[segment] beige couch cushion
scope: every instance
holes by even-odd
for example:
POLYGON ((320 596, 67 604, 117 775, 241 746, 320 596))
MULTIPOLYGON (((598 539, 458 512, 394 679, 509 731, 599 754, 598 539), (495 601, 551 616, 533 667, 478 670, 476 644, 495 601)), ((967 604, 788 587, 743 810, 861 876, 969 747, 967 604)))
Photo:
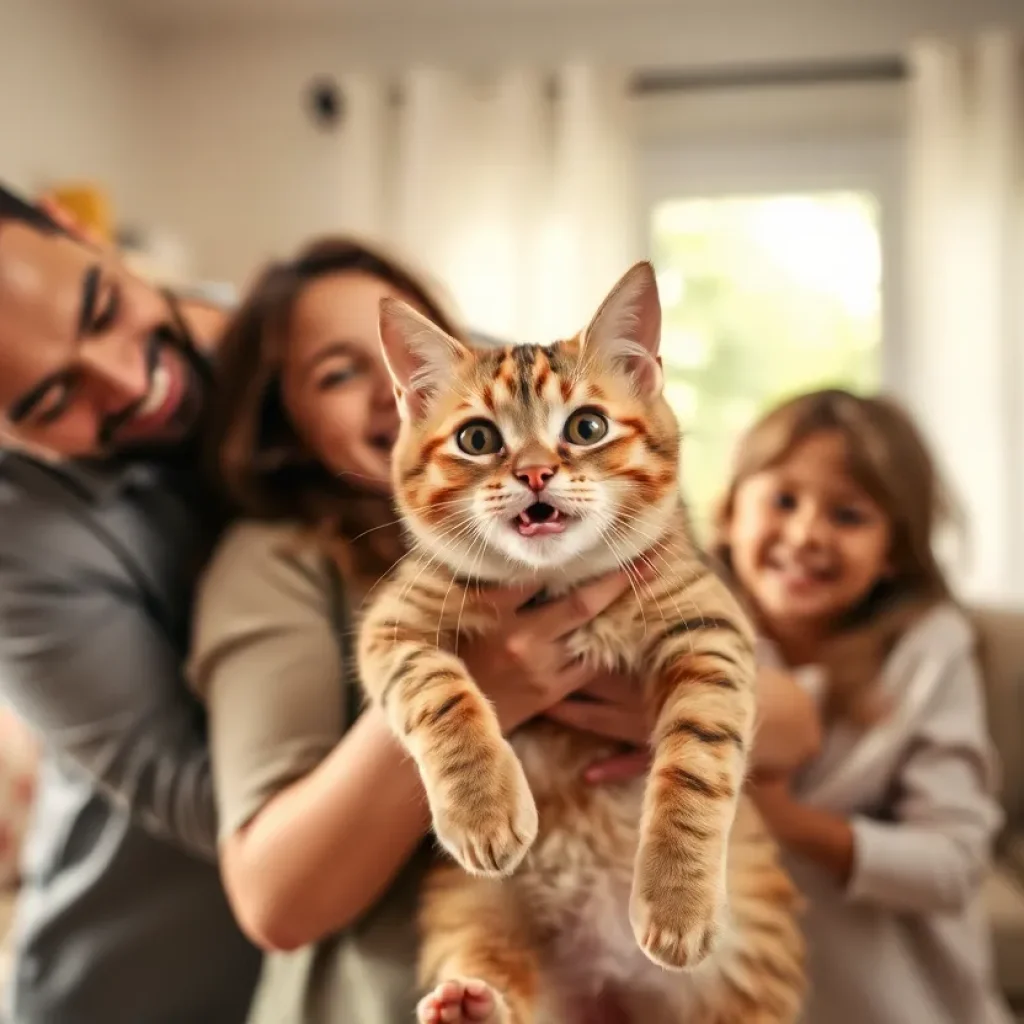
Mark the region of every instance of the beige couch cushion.
POLYGON ((1024 1005, 1024 840, 1020 839, 1024 831, 1024 697, 1024 613, 1000 609, 983 608, 975 610, 973 617, 978 632, 980 657, 984 673, 990 732, 998 750, 1002 767, 1002 800, 1007 819, 1000 847, 1002 856, 985 885, 984 896, 993 930, 995 966, 1000 986, 1015 1005, 1024 1005))
POLYGON ((998 751, 1002 767, 1002 802, 1007 815, 1007 831, 1024 831, 1024 698, 1024 613, 1002 609, 982 608, 975 610, 972 617, 978 632, 978 651, 984 674, 990 731, 998 751))
POLYGON ((11 967, 10 930, 13 914, 16 894, 14 890, 0 890, 0 1012, 2 1012, 3 1001, 3 993, 11 967))
POLYGON ((996 974, 1001 988, 1015 1003, 1024 997, 1024 888, 1018 875, 1004 864, 998 864, 987 880, 984 889, 984 897, 992 928, 996 974))

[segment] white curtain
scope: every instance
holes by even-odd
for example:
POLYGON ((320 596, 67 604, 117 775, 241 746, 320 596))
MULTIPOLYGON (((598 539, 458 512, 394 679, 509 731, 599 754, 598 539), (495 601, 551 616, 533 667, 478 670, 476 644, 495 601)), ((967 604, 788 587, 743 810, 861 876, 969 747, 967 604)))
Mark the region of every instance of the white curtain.
POLYGON ((994 31, 969 42, 921 42, 911 54, 907 204, 909 210, 907 381, 910 399, 935 443, 967 513, 970 540, 964 584, 971 597, 1014 601, 1024 597, 1024 210, 1024 57, 1019 38, 994 31))
POLYGON ((514 68, 477 78, 437 68, 417 68, 394 80, 353 76, 343 82, 347 120, 343 180, 339 184, 346 206, 344 227, 393 244, 448 288, 467 323, 476 329, 521 341, 547 340, 579 329, 608 288, 644 248, 635 202, 624 76, 582 64, 571 64, 551 72, 514 68))

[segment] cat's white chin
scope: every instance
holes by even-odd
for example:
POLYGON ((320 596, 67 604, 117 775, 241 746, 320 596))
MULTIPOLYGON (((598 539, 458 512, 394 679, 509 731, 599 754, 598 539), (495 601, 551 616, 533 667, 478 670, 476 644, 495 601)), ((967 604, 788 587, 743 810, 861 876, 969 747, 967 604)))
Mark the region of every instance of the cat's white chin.
POLYGON ((556 532, 525 532, 517 522, 510 523, 506 529, 497 531, 491 546, 500 549, 512 565, 521 565, 534 573, 548 571, 559 572, 575 560, 593 551, 600 541, 600 528, 590 520, 566 516, 560 523, 561 529, 556 532))
POLYGON ((501 584, 537 583, 563 590, 578 582, 615 570, 637 559, 657 543, 668 526, 679 501, 675 494, 669 494, 663 501, 647 507, 638 515, 625 521, 615 515, 614 523, 597 513, 583 516, 566 515, 560 532, 521 531, 518 519, 491 520, 481 528, 442 538, 412 515, 407 522, 420 548, 459 577, 501 584))

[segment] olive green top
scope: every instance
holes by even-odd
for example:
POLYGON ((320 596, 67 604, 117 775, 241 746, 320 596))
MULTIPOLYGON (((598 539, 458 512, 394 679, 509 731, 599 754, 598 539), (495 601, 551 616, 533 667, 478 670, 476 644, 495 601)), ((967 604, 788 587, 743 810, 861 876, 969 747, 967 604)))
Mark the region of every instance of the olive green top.
MULTIPOLYGON (((315 768, 339 741, 353 721, 361 701, 348 647, 351 633, 336 570, 318 546, 293 526, 245 522, 234 527, 223 539, 200 588, 190 669, 192 684, 208 706, 210 739, 221 841, 247 823, 277 793, 315 768)), ((406 868, 386 896, 353 927, 294 953, 267 954, 249 1024, 393 1024, 414 1019, 415 905, 417 886, 426 853, 424 849, 406 868)))

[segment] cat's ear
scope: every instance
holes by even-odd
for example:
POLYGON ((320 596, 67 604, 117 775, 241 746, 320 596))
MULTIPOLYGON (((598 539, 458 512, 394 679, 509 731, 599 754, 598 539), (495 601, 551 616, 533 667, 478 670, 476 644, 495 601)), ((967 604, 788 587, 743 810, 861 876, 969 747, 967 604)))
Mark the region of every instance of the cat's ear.
POLYGON ((645 261, 636 264, 620 279, 603 302, 583 335, 584 352, 597 354, 602 359, 621 367, 632 376, 640 394, 652 394, 660 391, 663 383, 659 350, 662 318, 660 301, 653 266, 645 261))
POLYGON ((384 357, 395 385, 396 396, 402 417, 416 418, 422 415, 430 399, 446 382, 450 383, 452 373, 459 362, 469 354, 466 348, 431 321, 401 300, 388 297, 379 302, 379 330, 384 357))

